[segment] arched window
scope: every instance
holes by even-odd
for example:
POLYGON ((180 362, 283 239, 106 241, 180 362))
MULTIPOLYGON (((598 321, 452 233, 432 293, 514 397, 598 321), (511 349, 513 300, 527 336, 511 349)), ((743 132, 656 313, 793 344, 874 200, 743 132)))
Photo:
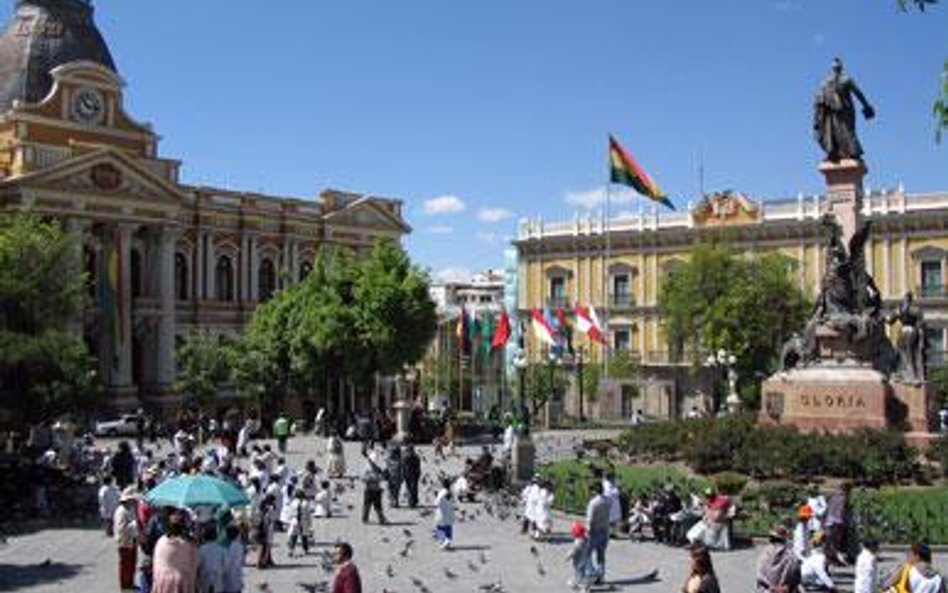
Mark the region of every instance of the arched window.
POLYGON ((230 257, 226 256, 220 256, 217 261, 215 277, 215 281, 217 300, 224 302, 233 302, 234 298, 234 280, 233 265, 230 257))
POLYGON ((134 299, 142 296, 143 283, 142 282, 142 264, 140 251, 136 249, 132 249, 131 252, 130 262, 131 272, 131 292, 134 299))
POLYGON ((176 253, 174 257, 175 293, 177 300, 189 300, 189 281, 189 272, 187 259, 182 253, 176 253))
POLYGON ((305 280, 312 271, 312 264, 309 262, 304 262, 300 265, 299 272, 299 281, 305 280))
POLYGON ((261 260, 258 272, 258 301, 265 302, 271 298, 276 288, 276 274, 274 264, 270 259, 265 258, 261 260))

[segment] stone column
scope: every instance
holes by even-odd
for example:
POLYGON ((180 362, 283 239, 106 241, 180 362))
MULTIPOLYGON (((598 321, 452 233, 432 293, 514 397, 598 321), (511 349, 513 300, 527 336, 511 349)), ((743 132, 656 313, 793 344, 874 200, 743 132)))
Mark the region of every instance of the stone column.
POLYGON ((175 319, 175 284, 174 264, 177 229, 170 227, 165 227, 161 232, 158 238, 158 294, 160 301, 160 316, 157 335, 157 381, 161 387, 170 387, 175 378, 175 362, 174 357, 176 326, 175 319))
POLYGON ((256 236, 251 235, 249 239, 250 250, 249 254, 250 268, 250 301, 255 302, 259 299, 259 281, 258 268, 259 264, 258 241, 256 236))
MULTIPOLYGON (((85 257, 84 248, 87 232, 91 225, 91 221, 87 219, 71 218, 67 220, 67 231, 69 232, 72 243, 73 254, 77 272, 81 274, 85 273, 85 257)), ((69 330, 75 337, 82 337, 84 329, 84 322, 85 312, 83 307, 69 324, 69 330)), ((87 294, 85 285, 83 288, 83 295, 87 294)), ((87 281, 94 281, 92 278, 87 281)))
POLYGON ((860 227, 862 206, 864 193, 863 182, 867 169, 862 161, 850 159, 844 159, 838 162, 823 161, 819 167, 826 180, 827 211, 834 216, 842 229, 841 240, 845 246, 860 227))
POLYGON ((132 387, 132 335, 133 331, 131 310, 132 306, 131 287, 131 251, 133 234, 138 225, 126 223, 119 223, 117 232, 113 237, 113 241, 118 240, 118 254, 120 273, 119 295, 117 300, 119 328, 117 334, 117 343, 113 344, 114 352, 114 365, 111 386, 119 389, 132 387))
POLYGON ((197 301, 205 300, 204 279, 205 273, 204 269, 205 263, 205 233, 199 230, 196 234, 196 245, 195 254, 193 262, 194 270, 194 285, 193 298, 197 301))
POLYGON ((206 234, 205 260, 204 264, 205 270, 205 298, 208 300, 216 300, 216 292, 215 288, 216 274, 216 255, 213 240, 213 236, 209 233, 206 234))

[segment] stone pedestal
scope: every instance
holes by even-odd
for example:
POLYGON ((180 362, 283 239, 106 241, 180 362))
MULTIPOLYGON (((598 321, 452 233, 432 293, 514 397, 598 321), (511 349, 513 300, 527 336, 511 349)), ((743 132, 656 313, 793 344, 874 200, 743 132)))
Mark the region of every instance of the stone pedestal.
POLYGON ((511 482, 515 485, 528 483, 532 478, 535 472, 535 446, 530 436, 517 433, 514 437, 511 454, 511 482))
POLYGON ((396 419, 396 434, 394 438, 397 442, 408 442, 410 439, 410 433, 409 428, 411 408, 410 404, 402 399, 394 403, 392 407, 395 413, 396 419))
POLYGON ((828 213, 832 214, 836 219, 842 230, 842 240, 845 245, 859 228, 863 197, 863 179, 868 170, 861 160, 844 159, 837 162, 823 161, 819 167, 820 172, 824 175, 826 184, 826 200, 828 213))
POLYGON ((765 423, 791 425, 805 431, 818 430, 837 432, 865 427, 874 428, 887 427, 886 404, 890 389, 886 378, 879 372, 869 368, 828 365, 798 369, 773 376, 762 385, 762 407, 759 420, 765 423))
POLYGON ((895 381, 891 385, 893 398, 889 406, 889 415, 892 425, 910 432, 926 433, 935 430, 934 421, 937 415, 934 387, 930 383, 908 384, 895 381))

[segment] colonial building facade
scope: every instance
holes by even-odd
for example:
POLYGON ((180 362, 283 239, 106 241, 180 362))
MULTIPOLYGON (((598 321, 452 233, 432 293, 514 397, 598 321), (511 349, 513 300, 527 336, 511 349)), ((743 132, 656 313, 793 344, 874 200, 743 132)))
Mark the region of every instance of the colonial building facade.
POLYGON ((401 201, 328 189, 314 199, 289 198, 183 184, 179 178, 181 162, 158 156, 158 136, 151 126, 134 120, 124 109, 122 81, 106 44, 92 21, 92 8, 87 0, 19 0, 14 18, 0 41, 0 208, 29 209, 61 220, 73 234, 89 279, 89 308, 77 326, 98 358, 101 376, 118 407, 174 405, 175 347, 191 331, 215 334, 240 332, 256 307, 278 290, 305 277, 319 248, 329 245, 362 253, 379 240, 398 240, 411 230, 402 217, 401 201))
MULTIPOLYGON (((695 206, 680 212, 656 211, 608 221, 583 218, 560 222, 522 221, 515 245, 518 251, 518 305, 522 314, 534 308, 568 306, 577 302, 594 307, 605 324, 609 351, 628 350, 642 363, 642 379, 638 389, 609 393, 599 403, 601 416, 626 416, 637 407, 657 416, 678 416, 687 412, 695 402, 689 399, 698 392, 708 393, 717 370, 696 374, 690 372, 693 358, 670 356, 657 299, 663 279, 673 266, 686 260, 695 245, 712 242, 725 243, 740 253, 779 251, 795 261, 792 273, 800 289, 813 298, 820 288, 826 255, 818 222, 827 209, 824 198, 817 196, 783 200, 758 201, 739 193, 726 192, 707 196, 695 206)), ((945 288, 948 235, 948 192, 912 194, 902 189, 866 192, 861 214, 874 226, 864 256, 888 306, 895 305, 908 290, 915 295, 925 312, 930 365, 943 363, 948 325, 948 293, 945 288)), ((595 361, 605 354, 598 344, 583 343, 595 361)), ((536 361, 543 353, 532 345, 530 354, 536 361)))

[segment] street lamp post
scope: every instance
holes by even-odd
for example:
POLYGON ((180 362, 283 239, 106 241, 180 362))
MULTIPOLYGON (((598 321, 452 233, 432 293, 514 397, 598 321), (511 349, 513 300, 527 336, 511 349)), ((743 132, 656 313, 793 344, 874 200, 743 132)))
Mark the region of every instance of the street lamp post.
POLYGON ((526 418, 524 413, 526 409, 526 393, 525 384, 526 372, 528 364, 525 352, 521 348, 515 356, 513 363, 519 374, 519 405, 521 418, 526 424, 526 418))
POLYGON ((584 406, 584 396, 583 371, 585 360, 585 349, 581 346, 577 353, 576 360, 576 364, 578 379, 579 411, 579 418, 581 423, 585 423, 584 406))

